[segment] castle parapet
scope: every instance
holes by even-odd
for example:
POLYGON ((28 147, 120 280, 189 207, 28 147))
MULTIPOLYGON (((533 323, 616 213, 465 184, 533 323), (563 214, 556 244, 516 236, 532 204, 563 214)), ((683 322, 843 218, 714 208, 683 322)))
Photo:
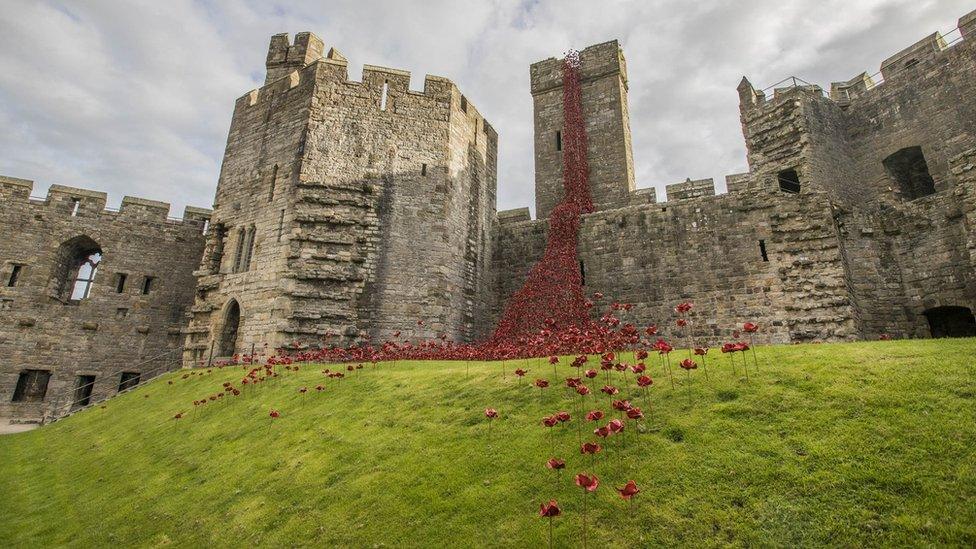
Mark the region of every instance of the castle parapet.
POLYGON ((167 218, 170 208, 170 204, 164 202, 127 196, 124 196, 119 211, 119 216, 128 219, 135 219, 153 222, 165 222, 167 218))
POLYGON ((666 190, 668 201, 679 200, 709 196, 715 196, 715 191, 714 182, 712 178, 697 180, 692 180, 689 178, 684 182, 667 185, 666 190))
MULTIPOLYGON (((582 81, 598 78, 612 74, 619 73, 625 85, 627 81, 626 66, 622 51, 617 40, 613 40, 587 47, 580 52, 580 77, 582 81)), ((534 95, 555 88, 561 87, 563 80, 563 59, 550 58, 534 63, 530 67, 531 93, 534 95)))
POLYGON ((959 19, 957 26, 959 28, 961 35, 964 39, 970 39, 972 33, 976 32, 976 10, 973 10, 959 19))
POLYGON ((881 74, 885 80, 890 79, 893 75, 922 61, 930 59, 947 47, 946 42, 943 37, 939 32, 935 32, 883 61, 881 65, 881 74))
POLYGON ((531 216, 529 208, 525 207, 499 211, 497 213, 497 217, 499 224, 504 225, 512 224, 531 220, 531 216))
POLYGON ((33 188, 33 181, 0 175, 0 198, 2 198, 4 203, 9 205, 15 201, 26 203, 28 201, 33 188))
POLYGON ((744 173, 732 174, 725 176, 726 188, 728 193, 732 194, 742 192, 756 187, 755 181, 751 173, 746 172, 744 173))

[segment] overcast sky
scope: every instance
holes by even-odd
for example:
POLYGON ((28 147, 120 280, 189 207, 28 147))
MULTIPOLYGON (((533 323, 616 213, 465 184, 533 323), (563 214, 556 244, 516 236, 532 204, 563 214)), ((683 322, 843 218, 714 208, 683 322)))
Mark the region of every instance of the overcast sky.
POLYGON ((52 182, 106 191, 113 206, 125 195, 169 201, 179 216, 185 204, 211 206, 235 98, 262 84, 268 42, 272 33, 312 31, 349 58, 351 77, 358 80, 363 63, 412 70, 412 88, 421 90, 425 73, 453 79, 499 132, 498 209, 533 205, 532 113, 527 70, 531 62, 615 38, 621 41, 629 66, 629 99, 638 187, 662 186, 686 179, 713 178, 747 170, 738 117, 736 85, 744 74, 760 89, 792 74, 826 87, 864 71, 877 72, 882 60, 934 31, 953 31, 958 18, 976 7, 971 0, 775 0, 575 2, 425 0, 421 2, 354 0, 287 2, 163 1, 0 1, 0 174, 36 180, 34 194, 43 196, 52 182))

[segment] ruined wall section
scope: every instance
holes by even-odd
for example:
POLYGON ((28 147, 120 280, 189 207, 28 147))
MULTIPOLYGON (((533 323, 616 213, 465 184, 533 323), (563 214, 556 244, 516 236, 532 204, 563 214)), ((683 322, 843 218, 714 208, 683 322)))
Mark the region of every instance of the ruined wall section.
POLYGON ((203 250, 209 210, 187 207, 181 220, 168 219, 169 204, 125 196, 118 210, 106 209, 106 193, 54 185, 43 199, 29 198, 34 182, 0 176, 0 226, 7 237, 0 241, 0 352, 5 359, 0 367, 0 416, 34 421, 56 406, 66 411, 80 375, 95 375, 92 399, 110 396, 118 390, 121 370, 146 373, 163 365, 174 367, 180 362, 177 352, 182 342, 180 330, 192 301, 193 274, 203 250), (72 300, 70 291, 77 271, 62 244, 79 241, 85 249, 100 249, 102 257, 87 299, 72 300), (26 369, 48 370, 52 374, 44 402, 11 402, 20 372, 26 369), (10 286, 14 266, 21 266, 15 282, 10 286), (146 277, 152 277, 147 294, 143 292, 146 277), (164 358, 146 363, 161 354, 164 358))
MULTIPOLYGON (((626 64, 619 43, 615 40, 585 48, 580 54, 581 100, 587 135, 591 193, 597 210, 619 207, 628 203, 635 186, 633 158, 627 101, 627 79, 626 64)), ((530 77, 534 108, 536 217, 543 220, 564 196, 562 152, 559 144, 563 123, 562 61, 551 58, 530 65, 530 77)))
MULTIPOLYGON (((678 197, 683 189, 697 196, 651 205, 639 205, 584 215, 579 244, 586 293, 602 292, 610 299, 636 304, 625 319, 641 325, 660 323, 668 337, 674 337, 672 308, 677 302, 691 300, 696 304, 695 337, 713 344, 732 338, 731 333, 747 319, 764 325, 761 340, 771 342, 849 340, 857 337, 856 319, 846 283, 842 256, 829 202, 823 194, 814 192, 785 196, 771 190, 748 190, 715 196, 699 180, 675 189, 678 197)), ((521 286, 529 269, 544 251, 547 222, 521 219, 499 223, 494 259, 499 296, 507 296, 521 286)))

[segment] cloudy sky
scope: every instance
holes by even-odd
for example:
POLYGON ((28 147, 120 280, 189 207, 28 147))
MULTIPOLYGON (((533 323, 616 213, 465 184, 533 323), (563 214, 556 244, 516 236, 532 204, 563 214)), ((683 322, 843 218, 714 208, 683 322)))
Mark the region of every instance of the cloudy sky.
POLYGON ((170 202, 179 216, 184 205, 211 205, 235 98, 263 83, 265 54, 272 33, 312 31, 350 58, 350 75, 358 79, 363 63, 412 70, 413 88, 421 89, 425 73, 451 77, 499 132, 499 210, 533 204, 531 97, 528 92, 528 64, 616 37, 623 45, 629 68, 631 118, 638 187, 663 186, 687 178, 716 177, 747 170, 739 125, 735 86, 744 74, 760 89, 792 74, 826 87, 864 71, 877 72, 881 60, 936 30, 951 32, 960 16, 975 8, 971 0, 768 0, 587 2, 577 1, 426 0, 422 2, 355 0, 287 2, 249 1, 47 1, 3 0, 0 15, 0 174, 35 180, 35 196, 54 183, 108 191, 110 205, 117 205, 125 194, 170 202))

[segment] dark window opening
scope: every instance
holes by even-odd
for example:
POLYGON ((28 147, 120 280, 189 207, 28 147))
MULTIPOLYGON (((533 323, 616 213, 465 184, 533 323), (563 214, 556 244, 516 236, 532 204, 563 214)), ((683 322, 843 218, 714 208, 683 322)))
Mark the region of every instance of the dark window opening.
POLYGON ((584 263, 581 259, 579 262, 580 275, 581 285, 585 286, 586 284, 585 267, 584 263))
POLYGON ((557 130, 555 135, 556 143, 556 150, 561 152, 562 148, 561 131, 557 130))
POLYGON ((907 60, 904 64, 904 69, 908 69, 918 64, 920 60, 914 58, 907 60))
POLYGON ((466 97, 465 98, 462 94, 460 103, 460 107, 463 112, 467 113, 468 109, 468 105, 466 97))
POLYGON ((278 171, 278 165, 274 165, 271 176, 268 198, 268 202, 272 201, 274 197, 276 182, 278 171))
POLYGON ((18 380, 13 395, 12 402, 40 402, 44 400, 52 372, 45 370, 35 370, 29 369, 22 371, 19 375, 18 380))
POLYGON ((209 271, 215 273, 220 271, 221 264, 223 257, 225 242, 228 234, 228 230, 222 223, 218 223, 214 227, 209 245, 211 249, 209 265, 209 271))
POLYGON ((760 239, 759 242, 759 247, 762 260, 762 261, 767 262, 769 261, 765 242, 764 240, 760 239))
POLYGON ((283 235, 283 231, 285 211, 283 208, 280 212, 278 225, 277 236, 277 242, 281 241, 283 235))
POLYGON ((427 176, 427 164, 425 163, 423 163, 421 169, 421 175, 423 176, 427 176))
POLYGON ((931 337, 935 338, 956 337, 971 337, 976 336, 976 318, 970 308, 958 306, 943 306, 924 311, 930 327, 931 337))
POLYGON ((154 279, 154 277, 149 276, 145 276, 143 280, 142 289, 141 291, 143 295, 147 295, 150 293, 154 279))
POLYGON ((122 319, 126 318, 128 313, 128 309, 126 308, 117 308, 116 313, 116 319, 122 319))
POLYGON ((79 375, 77 381, 73 401, 72 403, 73 407, 83 407, 89 405, 95 381, 95 375, 79 375))
POLYGON ((79 212, 80 208, 80 199, 74 198, 72 198, 72 210, 70 215, 73 217, 77 216, 79 212))
POLYGON ((118 273, 117 278, 116 288, 116 292, 120 294, 124 292, 125 286, 127 279, 127 273, 118 273))
POLYGON ((118 388, 119 392, 132 388, 139 384, 140 380, 140 373, 136 372, 123 372, 121 375, 120 382, 118 388))
POLYGON ((219 343, 219 356, 230 356, 235 354, 237 339, 241 321, 241 312, 239 304, 236 300, 231 300, 227 307, 219 343))
POLYGON ((905 200, 912 200, 935 193, 934 181, 929 172, 926 161, 920 147, 916 146, 902 149, 884 159, 882 163, 889 175, 897 185, 897 190, 905 200))
POLYGON ((778 174, 778 183, 780 191, 791 193, 799 193, 801 189, 801 185, 796 170, 791 168, 786 170, 780 171, 778 174))
POLYGON ((249 270, 254 248, 256 229, 253 225, 245 232, 244 256, 241 265, 241 271, 247 271, 249 270))
POLYGON ((7 287, 15 287, 17 283, 22 271, 23 265, 15 264, 12 267, 11 273, 8 279, 7 287))

